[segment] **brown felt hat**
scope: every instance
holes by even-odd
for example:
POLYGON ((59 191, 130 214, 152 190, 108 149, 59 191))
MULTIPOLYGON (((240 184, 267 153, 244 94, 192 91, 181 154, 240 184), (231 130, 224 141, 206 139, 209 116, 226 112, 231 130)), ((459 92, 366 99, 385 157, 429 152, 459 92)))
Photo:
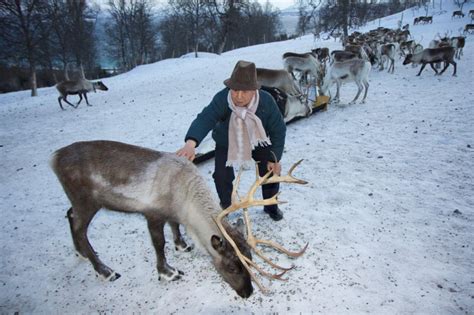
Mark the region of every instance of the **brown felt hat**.
POLYGON ((256 67, 254 63, 242 60, 237 62, 232 73, 230 78, 224 81, 224 85, 233 90, 255 90, 261 88, 257 81, 256 67))

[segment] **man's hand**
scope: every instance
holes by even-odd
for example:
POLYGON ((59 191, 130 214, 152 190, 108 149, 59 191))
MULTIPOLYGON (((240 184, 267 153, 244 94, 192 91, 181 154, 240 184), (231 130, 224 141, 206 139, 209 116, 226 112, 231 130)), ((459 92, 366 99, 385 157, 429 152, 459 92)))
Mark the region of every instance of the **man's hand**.
POLYGON ((191 161, 193 161, 195 157, 195 152, 196 142, 190 139, 191 140, 187 140, 184 146, 176 152, 177 155, 185 158, 191 161))
POLYGON ((267 170, 269 171, 273 171, 273 174, 277 176, 280 176, 281 174, 281 164, 278 162, 268 162, 267 166, 267 170))

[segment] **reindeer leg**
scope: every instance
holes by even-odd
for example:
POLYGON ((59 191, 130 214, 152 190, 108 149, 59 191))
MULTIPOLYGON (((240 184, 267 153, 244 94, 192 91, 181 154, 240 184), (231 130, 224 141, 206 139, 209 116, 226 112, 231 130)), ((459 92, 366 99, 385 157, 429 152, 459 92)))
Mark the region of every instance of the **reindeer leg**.
POLYGON ((336 80, 336 86, 337 90, 336 91, 336 95, 334 99, 335 104, 336 103, 339 103, 340 91, 340 85, 341 85, 339 81, 340 80, 336 80))
POLYGON ((365 88, 364 96, 361 102, 363 105, 365 102, 365 100, 367 96, 369 85, 368 81, 364 81, 363 83, 365 88))
POLYGON ((457 64, 458 63, 454 62, 454 60, 450 63, 453 65, 454 69, 453 76, 456 76, 457 64))
MULTIPOLYGON (((419 72, 417 75, 418 76, 420 76, 426 65, 426 63, 423 63, 419 72)), ((431 63, 430 62, 431 67, 437 72, 433 67, 431 63)))
POLYGON ((63 97, 59 96, 61 97, 58 97, 58 101, 61 109, 64 110, 63 105, 62 107, 61 98, 63 97))
POLYGON ((89 104, 87 96, 87 93, 85 93, 83 94, 87 104, 87 106, 93 106, 89 104))
POLYGON ((175 222, 168 222, 171 228, 173 235, 174 239, 175 249, 179 251, 190 252, 193 248, 193 246, 187 245, 187 244, 182 237, 179 227, 179 224, 175 222))
POLYGON ((438 75, 438 71, 437 70, 433 65, 434 64, 430 63, 431 68, 435 71, 435 75, 438 75))
POLYGON ((446 62, 445 61, 445 65, 443 69, 439 74, 440 75, 442 75, 449 66, 450 63, 446 62))
POLYGON ((67 95, 61 98, 66 102, 66 103, 75 108, 76 108, 78 107, 74 105, 67 100, 67 95))
POLYGON ((358 89, 357 93, 355 97, 350 103, 350 104, 354 104, 358 98, 362 91, 363 87, 361 83, 362 82, 355 81, 357 82, 355 82, 358 87, 358 89))
POLYGON ((73 207, 67 212, 74 244, 79 255, 85 258, 88 258, 92 264, 96 272, 107 280, 112 281, 117 280, 120 276, 120 275, 107 266, 100 260, 89 242, 87 235, 87 229, 92 219, 100 208, 100 207, 93 205, 86 200, 80 202, 80 205, 76 205, 74 201, 73 207))
POLYGON ((160 281, 162 275, 167 281, 177 280, 181 278, 184 273, 167 264, 164 250, 165 244, 165 240, 163 228, 165 223, 158 218, 151 215, 146 216, 149 230, 156 253, 157 257, 157 268, 160 281))
POLYGON ((78 103, 77 102, 76 107, 80 104, 83 98, 82 97, 82 93, 77 94, 79 95, 80 99, 78 103))

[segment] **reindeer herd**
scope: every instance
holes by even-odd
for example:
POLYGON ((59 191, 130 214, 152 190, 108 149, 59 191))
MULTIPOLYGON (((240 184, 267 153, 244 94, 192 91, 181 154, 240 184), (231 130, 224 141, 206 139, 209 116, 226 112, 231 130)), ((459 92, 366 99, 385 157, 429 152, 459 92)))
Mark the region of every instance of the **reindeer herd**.
MULTIPOLYGON (((287 52, 282 55, 283 69, 275 70, 267 69, 258 73, 258 78, 261 84, 276 87, 302 102, 301 95, 304 85, 311 84, 318 86, 321 94, 326 95, 330 94, 330 87, 335 84, 337 88, 336 94, 330 101, 339 102, 341 84, 347 82, 353 82, 358 86, 358 91, 351 103, 355 103, 364 90, 364 94, 361 103, 365 102, 369 86, 368 77, 372 68, 377 68, 381 71, 387 67, 389 73, 394 73, 396 61, 403 57, 402 65, 422 65, 417 75, 419 77, 428 63, 437 76, 443 74, 449 66, 453 66, 453 77, 457 72, 457 66, 456 59, 461 59, 466 39, 464 35, 454 36, 448 36, 448 31, 443 38, 439 33, 430 43, 428 48, 424 48, 422 44, 415 41, 411 36, 408 24, 400 29, 392 29, 380 27, 366 33, 354 32, 342 40, 343 49, 330 51, 327 47, 321 47, 305 53, 287 52), (445 63, 443 69, 438 72, 441 63, 445 63), (311 83, 308 83, 308 75, 310 79, 311 83)), ((312 109, 308 106, 299 106, 294 102, 288 102, 287 106, 301 108, 290 112, 297 116, 309 115, 312 109)), ((432 19, 415 18, 416 23, 431 21, 432 19)))

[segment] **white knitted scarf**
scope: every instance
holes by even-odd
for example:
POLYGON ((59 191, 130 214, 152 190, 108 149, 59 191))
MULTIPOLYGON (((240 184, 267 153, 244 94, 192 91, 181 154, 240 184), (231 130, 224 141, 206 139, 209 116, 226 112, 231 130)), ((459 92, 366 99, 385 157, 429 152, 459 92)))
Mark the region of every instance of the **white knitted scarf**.
POLYGON ((235 106, 232 100, 230 90, 227 96, 229 107, 232 111, 230 118, 228 134, 228 156, 226 166, 231 166, 237 168, 242 167, 247 169, 253 166, 251 151, 258 145, 270 145, 271 141, 267 136, 260 119, 255 115, 259 102, 259 93, 257 89, 255 95, 252 99, 247 107, 243 107, 235 106))

